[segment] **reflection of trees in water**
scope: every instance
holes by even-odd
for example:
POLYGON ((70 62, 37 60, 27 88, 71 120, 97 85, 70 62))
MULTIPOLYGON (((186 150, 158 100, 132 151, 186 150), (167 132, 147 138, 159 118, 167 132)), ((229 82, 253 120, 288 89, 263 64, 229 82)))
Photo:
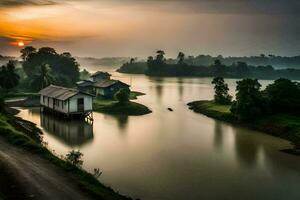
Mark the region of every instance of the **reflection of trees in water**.
POLYGON ((106 115, 106 117, 116 119, 117 121, 118 127, 121 132, 125 131, 127 127, 129 119, 129 117, 125 115, 106 115))
POLYGON ((161 100, 162 96, 163 96, 164 88, 164 83, 163 85, 164 79, 162 78, 151 78, 153 82, 154 80, 155 85, 156 95, 159 100, 161 100))
POLYGON ((184 92, 183 81, 183 79, 182 78, 178 78, 178 88, 179 100, 182 100, 184 92))
POLYGON ((223 141, 223 131, 222 127, 221 122, 220 122, 216 120, 215 119, 214 134, 214 144, 215 148, 220 149, 222 147, 223 141))
POLYGON ((56 117, 52 115, 42 113, 40 114, 41 120, 41 126, 49 133, 57 137, 61 140, 66 144, 71 146, 78 145, 82 145, 87 142, 93 139, 93 126, 90 124, 82 120, 64 120, 60 118, 56 117))
POLYGON ((256 138, 250 137, 244 133, 243 133, 242 129, 237 128, 236 130, 235 128, 235 148, 238 161, 242 164, 246 166, 250 167, 254 166, 257 162, 258 153, 259 147, 259 145, 255 139, 256 138))

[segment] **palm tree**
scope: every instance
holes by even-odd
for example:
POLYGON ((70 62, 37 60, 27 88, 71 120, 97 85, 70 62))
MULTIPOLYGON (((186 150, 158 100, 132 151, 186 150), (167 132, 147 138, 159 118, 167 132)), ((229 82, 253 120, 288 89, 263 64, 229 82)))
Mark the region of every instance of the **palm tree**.
POLYGON ((185 55, 183 52, 179 52, 178 57, 177 55, 178 63, 179 64, 183 64, 184 63, 185 55))
POLYGON ((164 54, 165 56, 165 52, 163 50, 159 50, 155 53, 157 53, 156 60, 161 63, 163 63, 165 61, 164 54))
POLYGON ((50 75, 50 70, 49 65, 45 64, 42 64, 40 68, 40 69, 39 73, 35 75, 31 84, 32 86, 32 88, 39 89, 37 90, 42 89, 50 85, 53 81, 54 80, 51 74, 50 75))

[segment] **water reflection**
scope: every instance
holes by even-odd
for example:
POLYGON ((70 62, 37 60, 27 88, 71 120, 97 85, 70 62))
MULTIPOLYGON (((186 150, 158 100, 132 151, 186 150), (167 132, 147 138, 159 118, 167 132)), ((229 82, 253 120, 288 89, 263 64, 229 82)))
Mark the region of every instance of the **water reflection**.
POLYGON ((156 96, 157 97, 159 101, 161 101, 164 91, 164 84, 163 86, 164 79, 162 78, 152 78, 154 79, 150 78, 153 79, 151 80, 155 82, 155 86, 156 96))
POLYGON ((62 141, 66 144, 70 146, 80 146, 92 140, 93 140, 93 126, 90 124, 82 120, 67 120, 67 121, 60 118, 58 118, 52 115, 41 113, 40 116, 41 126, 50 134, 57 137, 58 139, 62 141))
POLYGON ((117 122, 118 127, 120 131, 124 132, 126 129, 128 125, 129 117, 125 115, 105 115, 105 118, 110 119, 115 119, 117 122))
POLYGON ((216 120, 215 122, 214 129, 214 146, 217 147, 215 148, 219 150, 222 146, 223 140, 223 130, 221 124, 221 122, 216 120))
MULTIPOLYGON (((259 146, 260 146, 259 141, 255 139, 257 138, 251 136, 251 132, 250 135, 246 133, 245 132, 243 129, 237 128, 235 130, 235 143, 236 155, 239 162, 241 164, 247 167, 251 167, 255 165, 257 163, 259 146)), ((255 134, 259 134, 257 133, 252 133, 255 134)))
POLYGON ((179 100, 182 101, 183 95, 184 93, 183 80, 182 78, 178 78, 178 83, 177 81, 178 85, 178 88, 179 100))

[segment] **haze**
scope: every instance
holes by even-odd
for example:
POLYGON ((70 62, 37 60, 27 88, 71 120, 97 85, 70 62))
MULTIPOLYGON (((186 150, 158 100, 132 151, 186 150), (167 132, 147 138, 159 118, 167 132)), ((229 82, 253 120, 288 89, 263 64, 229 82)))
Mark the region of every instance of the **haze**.
POLYGON ((261 53, 293 56, 300 53, 300 2, 296 0, 267 0, 263 1, 255 0, 172 0, 73 0, 58 1, 46 0, 26 0, 22 1, 12 0, 0 0, 0 54, 18 56, 20 48, 17 44, 21 41, 28 45, 32 45, 37 47, 46 46, 54 47, 59 51, 68 51, 77 56, 91 56, 95 57, 114 56, 136 56, 143 57, 153 54, 154 50, 162 49, 167 52, 169 56, 175 56, 179 50, 189 54, 232 55, 236 56, 249 55, 256 55, 261 53))

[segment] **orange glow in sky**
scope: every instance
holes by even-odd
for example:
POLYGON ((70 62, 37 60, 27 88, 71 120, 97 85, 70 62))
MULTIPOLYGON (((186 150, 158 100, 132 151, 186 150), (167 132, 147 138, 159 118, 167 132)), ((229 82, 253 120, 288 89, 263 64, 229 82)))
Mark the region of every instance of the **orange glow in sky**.
POLYGON ((19 47, 23 47, 25 45, 24 42, 20 41, 19 40, 18 45, 19 47))

